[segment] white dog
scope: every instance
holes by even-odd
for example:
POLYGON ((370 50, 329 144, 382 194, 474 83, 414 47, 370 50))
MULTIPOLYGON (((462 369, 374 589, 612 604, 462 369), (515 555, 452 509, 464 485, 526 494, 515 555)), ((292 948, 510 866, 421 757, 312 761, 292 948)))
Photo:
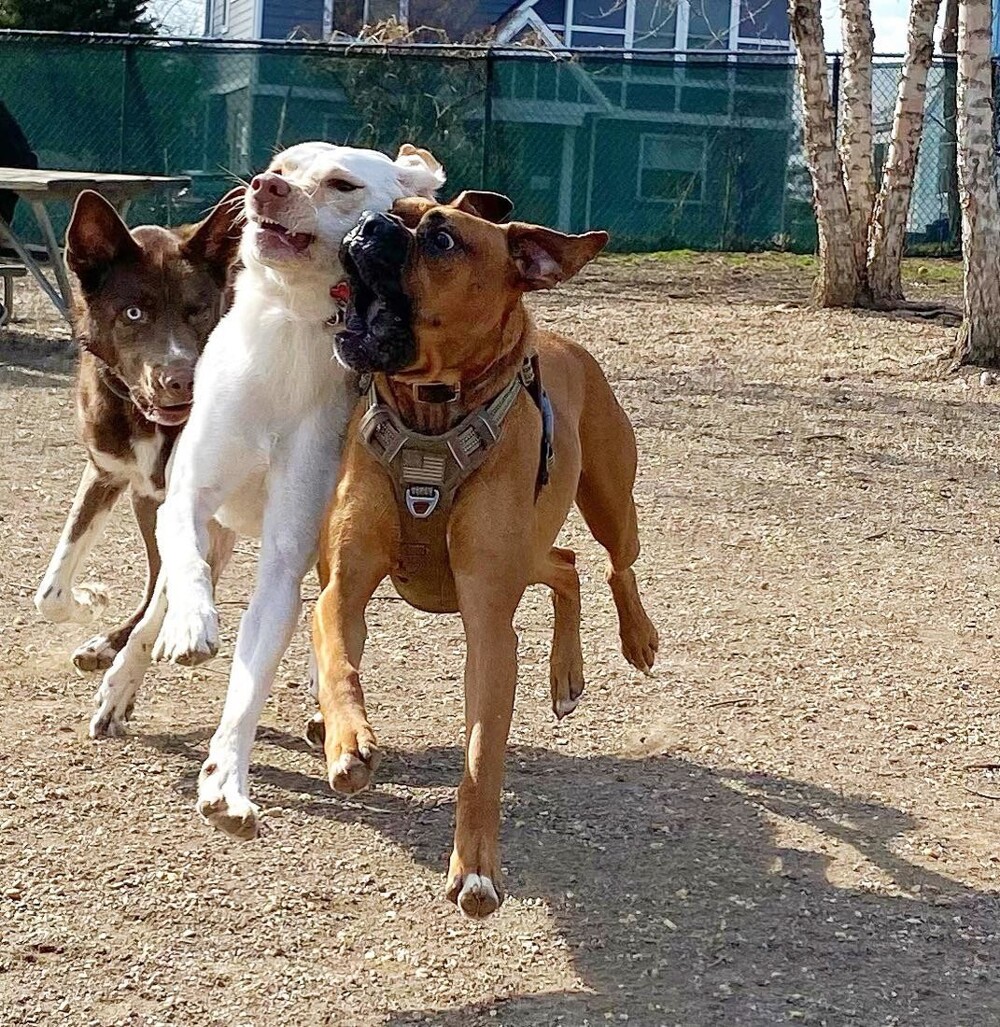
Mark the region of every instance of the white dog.
POLYGON ((197 367, 192 414, 174 452, 156 534, 164 566, 150 608, 102 681, 90 735, 120 734, 151 657, 191 666, 214 655, 219 639, 213 585, 231 551, 236 532, 262 538, 256 587, 240 623, 225 707, 199 779, 198 812, 213 825, 239 837, 252 837, 257 831, 257 811, 247 796, 250 753, 259 716, 299 616, 301 581, 315 561, 321 520, 336 482, 344 429, 357 400, 356 383, 333 358, 330 320, 338 310, 333 288, 343 277, 338 253, 343 238, 365 210, 388 210, 396 199, 413 195, 432 197, 445 178, 442 168, 430 154, 406 144, 395 161, 380 153, 310 141, 283 151, 249 184, 234 305, 213 332, 197 367))

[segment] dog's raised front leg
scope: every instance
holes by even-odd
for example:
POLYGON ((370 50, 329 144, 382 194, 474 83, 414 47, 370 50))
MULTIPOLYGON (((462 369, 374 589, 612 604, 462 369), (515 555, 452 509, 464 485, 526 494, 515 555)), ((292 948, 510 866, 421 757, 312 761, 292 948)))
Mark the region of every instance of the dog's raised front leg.
POLYGON ((103 529, 108 516, 125 487, 125 483, 104 473, 88 458, 67 520, 52 558, 34 599, 37 610, 49 621, 58 622, 72 621, 85 624, 93 621, 106 602, 103 590, 93 585, 74 586, 74 580, 103 529))
POLYGON ((160 570, 160 560, 155 538, 156 514, 159 504, 155 499, 131 492, 131 500, 135 519, 143 541, 147 562, 147 574, 143 597, 139 605, 129 618, 108 632, 94 636, 75 650, 72 657, 73 664, 80 671, 93 672, 109 668, 131 633, 142 618, 150 602, 160 570))
POLYGON ((390 570, 392 545, 398 533, 390 484, 375 470, 364 486, 366 501, 361 509, 352 502, 349 474, 343 479, 335 510, 328 525, 320 573, 325 585, 313 613, 313 639, 317 676, 317 696, 323 723, 323 741, 330 785, 338 792, 350 794, 367 787, 381 757, 367 715, 360 679, 360 666, 367 634, 365 608, 377 586, 390 570))
POLYGON ((256 587, 240 624, 224 709, 199 778, 198 811, 208 823, 236 837, 251 838, 257 834, 257 810, 248 797, 248 776, 251 750, 259 717, 272 685, 280 661, 291 639, 301 608, 300 584, 315 560, 320 525, 336 473, 336 452, 325 454, 325 467, 317 461, 284 467, 284 475, 274 470, 269 485, 269 502, 265 511, 256 587))

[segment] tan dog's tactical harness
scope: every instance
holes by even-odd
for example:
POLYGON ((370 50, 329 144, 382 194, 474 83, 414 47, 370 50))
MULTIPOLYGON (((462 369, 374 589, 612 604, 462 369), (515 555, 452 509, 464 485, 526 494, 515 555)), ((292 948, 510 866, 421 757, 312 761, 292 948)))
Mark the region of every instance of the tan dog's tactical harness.
POLYGON ((447 524, 457 490, 486 459, 499 439, 504 422, 523 388, 531 397, 542 417, 542 440, 535 496, 547 482, 552 456, 552 413, 548 398, 541 386, 537 356, 526 357, 518 372, 496 397, 467 414, 458 424, 442 434, 430 435, 413 431, 403 423, 396 411, 381 401, 374 380, 367 386, 367 408, 358 426, 361 443, 386 469, 398 503, 400 530, 400 567, 391 576, 409 603, 432 612, 450 612, 458 608, 447 548, 447 524))

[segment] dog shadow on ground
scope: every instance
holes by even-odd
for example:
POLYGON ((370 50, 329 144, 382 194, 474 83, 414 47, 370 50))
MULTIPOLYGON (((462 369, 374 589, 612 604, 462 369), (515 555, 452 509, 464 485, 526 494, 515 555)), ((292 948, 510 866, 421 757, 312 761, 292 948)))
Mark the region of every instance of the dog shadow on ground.
MULTIPOLYGON (((510 894, 545 899, 582 986, 581 990, 507 997, 451 1010, 428 1009, 399 1012, 387 1022, 397 1027, 417 1023, 464 1027, 481 1022, 512 1027, 601 1024, 763 1027, 787 1023, 883 1025, 914 1024, 953 1027, 1000 1022, 1000 983, 994 952, 1000 908, 998 893, 981 893, 915 864, 902 855, 917 822, 896 809, 782 777, 707 769, 678 757, 568 757, 546 749, 513 746, 509 752, 502 842, 510 894), (778 837, 810 838, 809 851, 779 842, 778 837), (843 859, 858 887, 838 886, 843 859)), ((258 763, 252 769, 257 788, 313 796, 295 808, 342 822, 365 822, 411 852, 414 859, 444 873, 453 830, 454 805, 422 806, 376 788, 355 802, 331 797, 318 762, 315 777, 258 763)), ((389 751, 377 777, 398 785, 427 788, 457 785, 463 761, 460 748, 389 751)), ((165 736, 145 740, 159 748, 201 759, 202 739, 165 736)), ((270 744, 299 749, 304 742, 267 728, 258 736, 258 760, 270 744)), ((194 792, 194 771, 178 787, 194 792)))

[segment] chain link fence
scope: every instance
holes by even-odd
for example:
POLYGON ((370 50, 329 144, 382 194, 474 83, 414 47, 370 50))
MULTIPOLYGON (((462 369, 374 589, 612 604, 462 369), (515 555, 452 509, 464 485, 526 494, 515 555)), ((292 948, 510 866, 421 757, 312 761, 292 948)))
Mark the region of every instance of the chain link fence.
MULTIPOLYGON (((505 192, 516 201, 516 216, 571 231, 607 228, 617 251, 644 251, 670 248, 813 251, 816 242, 793 62, 789 54, 626 54, 608 52, 553 53, 526 49, 300 44, 259 44, 57 37, 0 33, 0 97, 21 125, 43 167, 190 176, 193 185, 179 197, 157 196, 136 204, 130 219, 176 223, 195 219, 235 181, 263 167, 274 152, 297 141, 316 138, 394 151, 403 140, 431 148, 448 170, 450 192, 475 186, 505 192)), ((917 171, 909 227, 911 252, 954 253, 960 234, 954 170, 954 61, 933 66, 927 92, 927 122, 917 171)), ((885 161, 900 69, 898 62, 879 61, 874 74, 876 168, 885 161)), ((831 81, 837 92, 840 61, 831 58, 831 81)))

